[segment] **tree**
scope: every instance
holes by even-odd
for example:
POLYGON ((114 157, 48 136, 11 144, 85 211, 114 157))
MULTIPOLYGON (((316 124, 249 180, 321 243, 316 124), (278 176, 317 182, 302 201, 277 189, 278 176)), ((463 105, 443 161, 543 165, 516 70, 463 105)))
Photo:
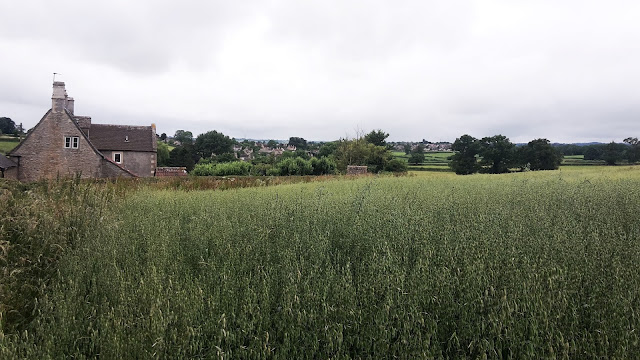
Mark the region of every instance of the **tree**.
POLYGON ((307 142, 304 138, 298 137, 290 137, 288 144, 296 147, 296 149, 300 149, 305 150, 307 149, 307 142))
POLYGON ((157 166, 161 166, 160 167, 169 165, 169 155, 170 153, 169 148, 167 144, 163 142, 158 142, 157 147, 157 166))
POLYGON ((189 145, 193 143, 193 136, 192 132, 183 130, 177 130, 174 135, 174 140, 180 142, 181 145, 189 145))
POLYGON ((279 145, 278 144, 275 140, 269 140, 266 145, 267 147, 271 148, 275 148, 279 145))
POLYGON ((523 167, 528 164, 529 170, 553 170, 558 169, 562 160, 562 154, 555 148, 551 145, 549 140, 545 139, 536 139, 531 141, 525 146, 518 148, 518 161, 523 167))
POLYGON ((365 141, 376 146, 386 146, 386 139, 389 135, 389 134, 380 129, 376 130, 373 130, 364 137, 365 141))
POLYGON ((234 141, 227 136, 214 130, 201 134, 196 138, 195 147, 196 154, 204 158, 209 158, 215 155, 220 155, 226 153, 232 153, 233 149, 234 141))
POLYGON ((411 155, 408 161, 410 163, 408 164, 413 164, 415 165, 423 163, 425 159, 424 151, 424 147, 422 145, 418 145, 413 151, 412 149, 411 155))
POLYGON ((406 162, 400 159, 390 159, 385 166, 384 170, 390 172, 398 173, 402 173, 407 172, 408 167, 406 162))
POLYGON ((189 172, 194 168, 195 164, 194 156, 191 150, 194 147, 190 146, 179 146, 170 151, 169 156, 169 165, 179 167, 186 167, 189 172))
POLYGON ((625 157, 630 164, 634 164, 640 160, 640 144, 638 138, 634 137, 629 137, 623 140, 625 143, 629 145, 625 152, 625 157))
POLYGON ((604 146, 604 151, 602 157, 608 165, 614 165, 623 159, 623 154, 625 149, 625 145, 616 143, 612 141, 612 142, 604 146))
POLYGON ((588 145, 590 146, 586 146, 586 148, 584 151, 584 157, 583 155, 584 160, 598 160, 602 159, 603 153, 604 151, 603 146, 599 145, 588 145))
POLYGON ((160 136, 160 140, 164 142, 166 142, 167 137, 166 133, 162 133, 160 136))
POLYGON ((365 141, 363 137, 353 139, 341 139, 338 143, 335 155, 336 162, 340 171, 346 171, 347 165, 364 165, 368 166, 370 171, 375 172, 379 172, 383 170, 388 161, 392 160, 392 155, 386 147, 374 145, 365 141))
POLYGON ((411 153, 412 147, 411 149, 411 144, 405 144, 404 147, 404 151, 406 155, 409 155, 411 153))
POLYGON ((508 138, 502 135, 494 135, 496 136, 482 138, 479 142, 480 146, 479 154, 481 158, 480 164, 483 168, 484 172, 495 174, 506 173, 513 164, 514 166, 515 152, 515 145, 510 142, 508 138))
POLYGON ((318 154, 319 157, 327 157, 332 155, 336 152, 338 145, 336 142, 330 142, 323 144, 320 148, 318 154))
POLYGON ((463 175, 467 175, 475 173, 480 169, 476 158, 479 152, 479 143, 477 139, 469 135, 466 134, 456 139, 452 146, 452 150, 457 152, 450 157, 449 166, 454 170, 456 174, 463 175))
POLYGON ((15 124, 13 120, 7 117, 0 117, 0 134, 15 134, 16 132, 16 128, 15 124))

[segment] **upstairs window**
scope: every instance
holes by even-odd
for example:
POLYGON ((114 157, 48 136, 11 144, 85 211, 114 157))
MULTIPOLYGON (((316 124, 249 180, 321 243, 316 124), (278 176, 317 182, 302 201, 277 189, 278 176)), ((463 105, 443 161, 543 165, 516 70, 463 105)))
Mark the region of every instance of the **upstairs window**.
POLYGON ((122 152, 113 152, 112 154, 112 158, 114 162, 118 164, 122 164, 122 152))
POLYGON ((77 149, 79 146, 79 137, 75 136, 65 136, 64 139, 64 147, 67 148, 77 149))

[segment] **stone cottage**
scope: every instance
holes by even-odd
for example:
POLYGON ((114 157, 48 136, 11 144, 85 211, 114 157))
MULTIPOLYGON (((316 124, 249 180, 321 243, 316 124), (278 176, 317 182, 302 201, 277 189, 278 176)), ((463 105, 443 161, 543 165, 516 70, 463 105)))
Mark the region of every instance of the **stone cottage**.
POLYGON ((17 166, 5 169, 5 177, 26 181, 33 181, 45 178, 53 178, 79 175, 83 178, 143 177, 153 176, 155 172, 157 151, 155 126, 136 126, 92 124, 90 117, 74 115, 74 99, 67 95, 64 82, 54 82, 51 108, 18 146, 8 153, 7 157, 17 166))

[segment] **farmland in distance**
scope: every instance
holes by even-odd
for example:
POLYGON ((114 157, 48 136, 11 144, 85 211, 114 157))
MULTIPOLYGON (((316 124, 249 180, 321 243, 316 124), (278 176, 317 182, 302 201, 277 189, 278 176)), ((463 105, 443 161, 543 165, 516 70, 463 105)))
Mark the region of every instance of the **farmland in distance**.
MULTIPOLYGON (((640 352, 638 335, 640 304, 640 174, 638 167, 589 167, 567 167, 559 171, 463 176, 437 172, 405 177, 377 177, 219 191, 172 191, 147 188, 128 192, 87 211, 71 210, 68 220, 79 224, 84 216, 95 223, 58 258, 55 275, 43 286, 31 322, 0 334, 0 354, 4 358, 59 358, 63 357, 148 358, 208 357, 217 358, 527 358, 558 357, 583 358, 631 358, 640 352)), ((85 189, 87 199, 95 193, 85 189)))

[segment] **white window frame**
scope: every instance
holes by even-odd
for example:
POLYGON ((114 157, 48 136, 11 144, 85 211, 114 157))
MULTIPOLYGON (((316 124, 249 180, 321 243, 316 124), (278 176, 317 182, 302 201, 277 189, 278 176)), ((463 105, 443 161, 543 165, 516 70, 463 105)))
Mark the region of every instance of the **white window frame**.
POLYGON ((119 164, 122 164, 123 162, 123 152, 112 152, 112 159, 115 163, 119 164), (116 155, 119 155, 120 161, 117 161, 116 159, 116 155))
POLYGON ((64 139, 64 148, 77 149, 79 148, 79 137, 77 136, 65 136, 64 139))

